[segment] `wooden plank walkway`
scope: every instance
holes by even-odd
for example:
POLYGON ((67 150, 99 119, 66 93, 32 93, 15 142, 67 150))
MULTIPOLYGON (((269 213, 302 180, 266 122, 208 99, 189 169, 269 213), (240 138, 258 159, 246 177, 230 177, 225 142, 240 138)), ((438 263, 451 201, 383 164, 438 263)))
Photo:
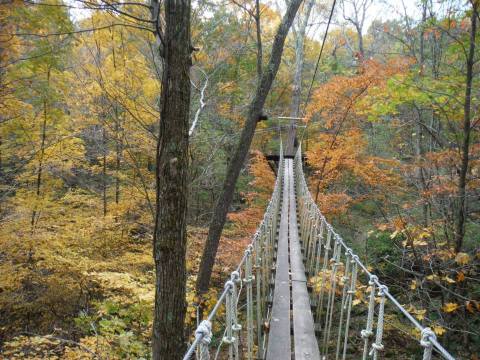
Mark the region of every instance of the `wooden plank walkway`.
POLYGON ((290 295, 289 272, 288 245, 288 227, 289 183, 291 180, 288 175, 283 177, 283 189, 281 215, 277 248, 276 262, 275 285, 273 298, 272 313, 270 325, 269 339, 267 349, 267 359, 273 359, 277 360, 284 359, 290 358, 291 351, 290 328, 290 295))
POLYGON ((285 359, 306 360, 319 360, 320 356, 317 341, 315 336, 313 316, 311 311, 307 286, 307 281, 298 233, 298 226, 296 210, 296 201, 292 159, 286 159, 281 217, 278 244, 274 297, 272 311, 272 319, 270 323, 270 331, 267 350, 267 360, 281 360, 285 359), (287 287, 285 290, 285 271, 287 275, 287 287), (292 307, 292 317, 290 313, 290 300, 292 307), (284 302, 288 297, 288 308, 284 302), (289 336, 293 332, 293 339, 289 336), (289 285, 291 281, 291 290, 289 285))

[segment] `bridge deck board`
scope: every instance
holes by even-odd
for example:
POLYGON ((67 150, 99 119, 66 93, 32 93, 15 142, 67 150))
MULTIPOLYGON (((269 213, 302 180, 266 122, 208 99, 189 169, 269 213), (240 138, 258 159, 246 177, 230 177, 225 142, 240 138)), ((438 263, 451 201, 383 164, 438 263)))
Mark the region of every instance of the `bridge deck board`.
POLYGON ((293 340, 295 360, 319 360, 320 358, 317 342, 315 337, 313 317, 311 312, 302 253, 298 233, 293 168, 293 163, 292 159, 285 159, 285 174, 283 182, 283 197, 278 244, 274 294, 269 339, 267 349, 267 360, 275 360, 292 359, 292 340, 290 336, 292 326, 294 335, 293 340), (290 300, 292 304, 293 324, 290 318, 290 300), (290 294, 290 279, 292 287, 290 294))
POLYGON ((289 181, 291 181, 288 176, 284 176, 283 183, 283 198, 281 212, 279 235, 278 241, 275 280, 275 285, 273 298, 272 313, 270 324, 270 328, 269 339, 267 347, 267 359, 276 360, 291 359, 290 319, 290 294, 289 273, 288 250, 288 212, 289 200, 288 195, 289 181))
POLYGON ((307 281, 299 237, 296 209, 295 190, 293 180, 290 183, 289 233, 290 253, 290 259, 292 282, 293 324, 294 334, 294 344, 295 360, 316 360, 320 359, 319 347, 315 336, 313 315, 311 311, 309 294, 307 288, 307 281))

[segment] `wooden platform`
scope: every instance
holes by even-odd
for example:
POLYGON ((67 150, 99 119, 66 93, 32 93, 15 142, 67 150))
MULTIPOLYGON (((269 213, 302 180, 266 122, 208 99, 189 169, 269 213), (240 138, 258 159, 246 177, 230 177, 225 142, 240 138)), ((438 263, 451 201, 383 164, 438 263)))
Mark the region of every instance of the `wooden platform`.
POLYGON ((284 360, 290 359, 300 360, 304 359, 313 360, 319 360, 320 356, 317 341, 315 336, 313 316, 311 312, 302 252, 298 232, 295 195, 295 188, 293 172, 293 159, 285 159, 285 174, 283 182, 283 196, 278 243, 274 293, 266 360, 284 360))

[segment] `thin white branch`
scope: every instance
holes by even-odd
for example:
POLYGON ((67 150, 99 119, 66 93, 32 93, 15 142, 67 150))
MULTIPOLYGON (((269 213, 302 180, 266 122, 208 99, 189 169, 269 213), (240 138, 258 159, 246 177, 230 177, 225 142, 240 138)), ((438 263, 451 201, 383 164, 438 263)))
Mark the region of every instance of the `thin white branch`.
MULTIPOLYGON (((205 78, 205 82, 200 90, 200 105, 195 114, 194 119, 191 126, 189 130, 189 136, 192 136, 193 132, 194 131, 199 119, 201 112, 204 108, 206 106, 206 102, 204 101, 205 95, 205 91, 207 87, 208 83, 208 79, 209 79, 206 73, 200 68, 198 68, 205 78)), ((193 82, 191 82, 193 87, 198 88, 193 82)))

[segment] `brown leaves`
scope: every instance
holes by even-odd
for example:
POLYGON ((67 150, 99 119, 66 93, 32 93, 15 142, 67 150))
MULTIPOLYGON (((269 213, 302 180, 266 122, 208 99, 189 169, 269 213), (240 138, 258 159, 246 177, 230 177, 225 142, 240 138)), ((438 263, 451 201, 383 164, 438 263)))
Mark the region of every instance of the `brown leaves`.
POLYGON ((459 252, 456 256, 455 259, 456 263, 460 265, 466 265, 470 262, 470 258, 469 254, 463 252, 459 252))

